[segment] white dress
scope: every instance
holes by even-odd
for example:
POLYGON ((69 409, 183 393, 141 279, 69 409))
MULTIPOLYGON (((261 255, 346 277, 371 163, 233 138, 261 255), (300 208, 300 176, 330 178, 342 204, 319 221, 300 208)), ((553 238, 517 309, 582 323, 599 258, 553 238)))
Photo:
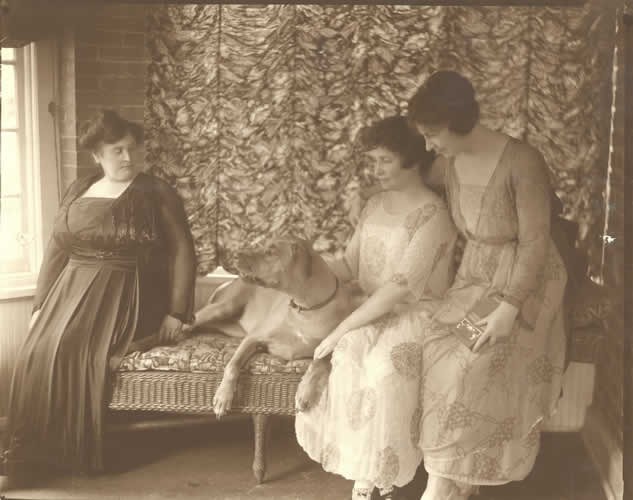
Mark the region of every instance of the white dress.
POLYGON ((313 409, 297 414, 295 428, 298 441, 311 458, 321 463, 324 470, 342 475, 347 479, 372 481, 377 487, 402 486, 411 481, 422 458, 419 441, 420 376, 422 372, 422 325, 426 304, 431 309, 444 294, 453 280, 453 249, 457 234, 444 202, 434 195, 421 199, 419 205, 401 213, 390 213, 385 207, 385 193, 379 193, 368 201, 355 232, 346 250, 345 261, 365 293, 369 295, 388 282, 395 281, 408 286, 414 299, 411 303, 399 305, 395 311, 364 327, 348 332, 337 345, 332 356, 332 370, 327 385, 313 409))

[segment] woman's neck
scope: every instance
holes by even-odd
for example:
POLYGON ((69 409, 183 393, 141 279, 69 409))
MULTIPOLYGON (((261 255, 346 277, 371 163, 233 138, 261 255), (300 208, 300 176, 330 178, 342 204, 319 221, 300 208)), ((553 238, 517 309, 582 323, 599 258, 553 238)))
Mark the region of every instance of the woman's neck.
POLYGON ((83 195, 83 197, 93 197, 112 198, 116 198, 120 196, 134 180, 136 176, 124 181, 120 181, 108 178, 107 176, 104 176, 89 187, 89 188, 83 195))
POLYGON ((388 195, 388 204, 391 209, 397 211, 418 204, 422 198, 431 191, 424 183, 416 170, 414 175, 412 175, 409 181, 398 188, 390 190, 391 195, 388 195))
POLYGON ((502 138, 503 134, 490 129, 483 125, 477 123, 470 133, 463 137, 461 150, 459 155, 468 156, 475 156, 486 155, 497 148, 498 141, 502 138))
POLYGON ((401 188, 397 191, 400 197, 404 200, 411 202, 416 202, 420 200, 420 197, 428 191, 428 188, 421 181, 414 183, 401 188))

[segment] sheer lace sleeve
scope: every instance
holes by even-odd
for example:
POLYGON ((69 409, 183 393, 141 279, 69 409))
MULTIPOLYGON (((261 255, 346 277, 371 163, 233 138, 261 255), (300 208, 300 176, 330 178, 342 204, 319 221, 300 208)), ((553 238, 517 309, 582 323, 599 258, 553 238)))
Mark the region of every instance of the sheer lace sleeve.
POLYGON ((525 299, 537 286, 545 264, 550 240, 550 221, 551 189, 547 167, 543 158, 536 150, 529 148, 518 156, 513 166, 510 180, 514 195, 518 222, 518 239, 516 259, 509 282, 503 293, 506 301, 520 307, 525 299))
POLYGON ((358 278, 359 265, 360 231, 360 222, 356 227, 352 236, 346 247, 343 260, 353 280, 358 278))
POLYGON ((413 230, 409 243, 391 280, 401 285, 406 285, 413 296, 419 301, 424 295, 429 278, 440 262, 445 259, 452 259, 452 255, 457 233, 447 209, 443 204, 435 203, 429 203, 423 209, 417 225, 413 230))
POLYGON ((182 201, 174 189, 163 181, 157 179, 158 191, 160 203, 159 211, 161 224, 166 240, 169 259, 169 273, 170 283, 168 309, 169 313, 188 319, 192 314, 194 305, 194 295, 196 271, 196 259, 192 236, 182 201))
POLYGON ((376 208, 379 202, 379 198, 382 192, 378 192, 368 199, 362 210, 354 232, 346 247, 344 257, 344 261, 347 267, 354 279, 358 279, 359 273, 359 262, 360 242, 363 224, 364 224, 367 218, 376 208))

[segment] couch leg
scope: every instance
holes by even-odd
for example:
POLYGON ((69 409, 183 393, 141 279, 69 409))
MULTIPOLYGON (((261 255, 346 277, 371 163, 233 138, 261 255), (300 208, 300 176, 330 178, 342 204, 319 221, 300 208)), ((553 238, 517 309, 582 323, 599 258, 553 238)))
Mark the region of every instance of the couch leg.
POLYGON ((261 484, 264 478, 266 470, 266 444, 268 431, 269 415, 263 414, 254 414, 252 415, 254 427, 254 459, 252 468, 258 485, 261 484))

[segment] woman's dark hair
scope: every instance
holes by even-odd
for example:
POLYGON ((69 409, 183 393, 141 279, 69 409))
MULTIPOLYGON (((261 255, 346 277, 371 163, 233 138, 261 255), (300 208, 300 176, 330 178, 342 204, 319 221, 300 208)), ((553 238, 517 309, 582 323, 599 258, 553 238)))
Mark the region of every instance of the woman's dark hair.
POLYGON ((127 120, 111 109, 102 109, 97 112, 93 118, 86 122, 82 128, 82 132, 79 141, 80 146, 94 152, 103 144, 112 144, 122 139, 128 134, 132 136, 138 145, 143 141, 143 128, 138 124, 127 120))
POLYGON ((435 157, 435 152, 426 150, 426 141, 422 136, 410 128, 406 117, 397 115, 382 119, 361 130, 359 136, 359 143, 365 152, 379 147, 383 147, 399 155, 402 159, 402 168, 410 168, 417 165, 422 173, 430 167, 435 157))
POLYGON ((408 115, 411 125, 420 124, 434 126, 447 126, 451 132, 462 135, 466 135, 473 129, 479 118, 479 105, 476 100, 474 87, 467 78, 454 71, 441 70, 432 74, 417 91, 408 103, 408 115))

